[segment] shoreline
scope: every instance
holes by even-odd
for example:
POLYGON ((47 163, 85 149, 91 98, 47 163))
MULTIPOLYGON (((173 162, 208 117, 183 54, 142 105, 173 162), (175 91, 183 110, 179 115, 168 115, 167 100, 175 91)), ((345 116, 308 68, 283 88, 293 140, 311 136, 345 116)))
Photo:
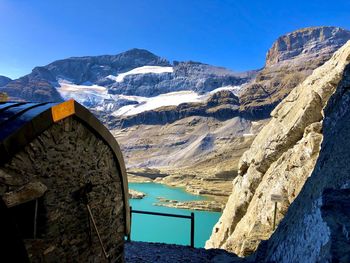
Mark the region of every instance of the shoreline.
POLYGON ((171 175, 161 177, 153 176, 152 175, 153 179, 147 176, 142 176, 138 174, 132 173, 128 173, 128 183, 153 183, 162 184, 171 187, 180 188, 184 191, 190 194, 197 195, 205 198, 205 200, 186 201, 172 200, 158 197, 159 202, 153 204, 156 206, 160 206, 201 211, 218 212, 222 212, 228 199, 229 194, 225 194, 221 191, 217 191, 216 187, 219 187, 223 184, 227 184, 231 187, 232 184, 231 181, 227 182, 223 182, 219 180, 210 180, 209 184, 217 186, 215 187, 204 187, 208 184, 206 180, 194 180, 190 177, 186 178, 188 180, 177 180, 171 177, 171 175), (215 184, 219 184, 218 186, 215 184))

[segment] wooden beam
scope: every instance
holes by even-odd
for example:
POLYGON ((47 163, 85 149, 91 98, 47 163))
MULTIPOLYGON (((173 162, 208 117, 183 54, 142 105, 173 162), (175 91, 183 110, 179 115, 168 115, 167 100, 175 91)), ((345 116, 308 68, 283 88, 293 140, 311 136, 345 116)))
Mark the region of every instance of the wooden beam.
POLYGON ((44 195, 44 194, 47 190, 47 188, 43 183, 39 182, 31 182, 14 191, 5 193, 2 197, 2 198, 5 203, 9 208, 15 206, 34 200, 44 195))

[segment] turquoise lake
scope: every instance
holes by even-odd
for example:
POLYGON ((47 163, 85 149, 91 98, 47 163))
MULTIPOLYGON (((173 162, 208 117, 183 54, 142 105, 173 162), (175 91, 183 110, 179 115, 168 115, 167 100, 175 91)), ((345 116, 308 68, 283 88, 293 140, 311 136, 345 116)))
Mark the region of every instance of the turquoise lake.
MULTIPOLYGON (((134 210, 139 210, 188 215, 194 212, 195 216, 195 247, 204 247, 206 240, 210 237, 213 227, 216 223, 221 215, 221 213, 215 212, 198 211, 157 206, 152 205, 157 202, 157 197, 161 197, 174 200, 182 201, 201 200, 205 200, 203 196, 191 195, 180 188, 168 187, 162 184, 150 183, 129 183, 129 188, 138 191, 144 192, 147 195, 142 199, 130 199, 130 204, 134 210)), ((158 242, 173 244, 190 245, 190 219, 176 218, 150 215, 140 214, 132 214, 131 240, 137 241, 158 242)))

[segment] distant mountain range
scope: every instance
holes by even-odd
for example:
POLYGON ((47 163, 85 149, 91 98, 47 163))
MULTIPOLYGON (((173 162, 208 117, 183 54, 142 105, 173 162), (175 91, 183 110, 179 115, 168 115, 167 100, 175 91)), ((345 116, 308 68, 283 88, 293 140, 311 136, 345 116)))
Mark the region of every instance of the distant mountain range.
POLYGON ((132 49, 117 55, 74 57, 56 61, 44 67, 37 67, 29 74, 15 80, 0 76, 0 92, 4 92, 14 100, 37 101, 58 101, 73 98, 96 112, 101 119, 112 126, 131 126, 137 124, 163 124, 175 121, 188 116, 210 116, 222 119, 227 119, 238 116, 254 119, 266 118, 275 105, 285 97, 290 91, 316 68, 329 59, 332 54, 350 38, 350 32, 341 28, 331 27, 316 27, 299 30, 281 37, 274 43, 267 54, 266 64, 263 69, 239 73, 223 68, 192 61, 171 63, 167 60, 159 57, 146 50, 138 49, 132 49), (226 90, 230 92, 221 92, 226 90))

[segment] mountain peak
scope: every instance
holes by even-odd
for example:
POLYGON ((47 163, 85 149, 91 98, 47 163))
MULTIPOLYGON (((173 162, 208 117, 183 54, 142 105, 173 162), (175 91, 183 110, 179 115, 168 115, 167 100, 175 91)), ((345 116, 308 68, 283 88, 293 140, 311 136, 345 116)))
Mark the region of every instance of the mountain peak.
POLYGON ((318 54, 332 50, 333 52, 346 43, 350 38, 350 31, 338 27, 326 26, 322 26, 318 27, 310 27, 297 30, 280 37, 276 40, 267 54, 266 62, 266 66, 269 67, 281 62, 291 60, 297 58, 302 58, 307 59, 313 56, 317 53, 318 54))
POLYGON ((1 87, 7 84, 11 81, 11 79, 5 76, 0 75, 0 87, 1 87))

